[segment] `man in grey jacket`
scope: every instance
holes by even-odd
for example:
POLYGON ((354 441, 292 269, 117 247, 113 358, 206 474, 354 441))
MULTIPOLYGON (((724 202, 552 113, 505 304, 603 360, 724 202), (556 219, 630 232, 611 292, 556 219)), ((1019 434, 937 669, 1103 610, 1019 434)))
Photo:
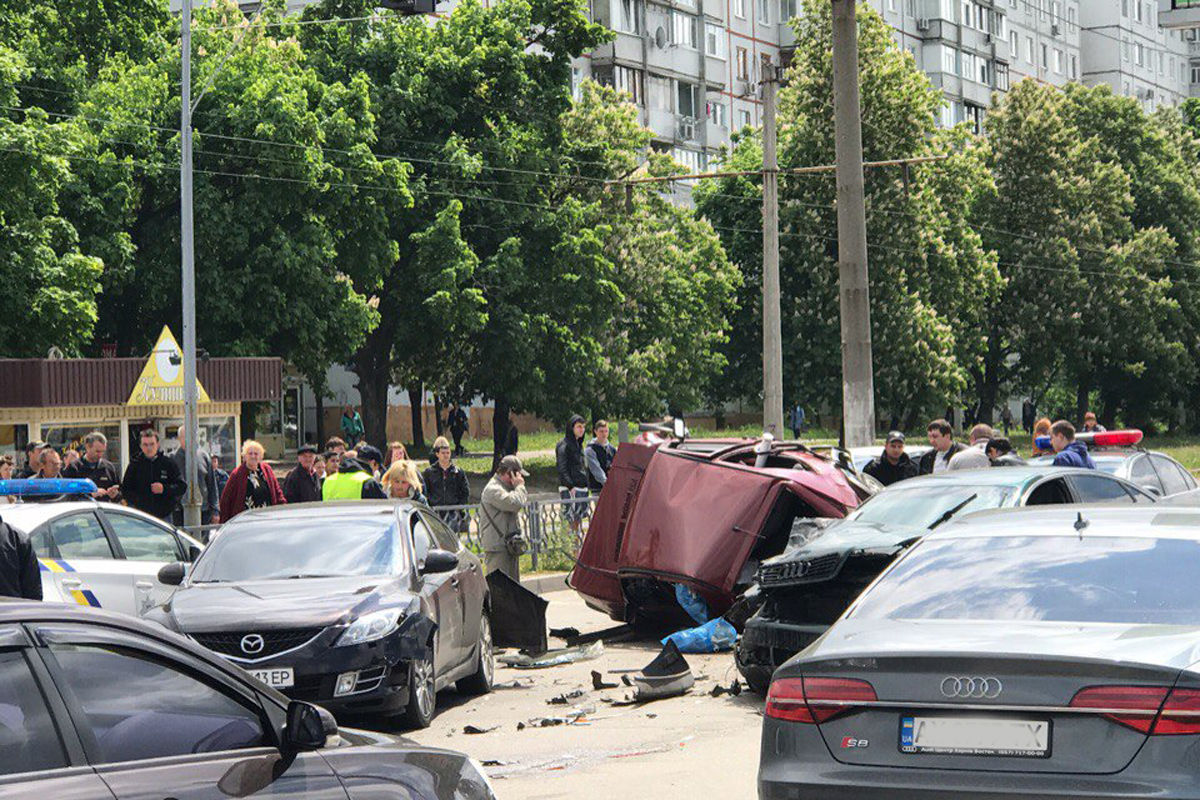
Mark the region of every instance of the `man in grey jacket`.
POLYGON ((501 571, 519 583, 519 556, 508 549, 508 537, 520 529, 518 516, 528 502, 525 480, 529 473, 524 470, 520 461, 516 456, 507 456, 502 459, 496 472, 482 491, 479 521, 480 538, 485 554, 486 572, 501 571))

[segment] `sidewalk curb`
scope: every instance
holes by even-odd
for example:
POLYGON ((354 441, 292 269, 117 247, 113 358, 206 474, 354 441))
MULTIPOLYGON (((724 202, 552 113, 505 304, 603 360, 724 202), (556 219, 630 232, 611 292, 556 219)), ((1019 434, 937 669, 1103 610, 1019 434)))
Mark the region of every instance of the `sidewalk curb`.
POLYGON ((567 578, 569 574, 564 572, 534 577, 522 578, 521 585, 525 588, 537 594, 541 595, 553 592, 566 590, 570 588, 567 584, 567 578))

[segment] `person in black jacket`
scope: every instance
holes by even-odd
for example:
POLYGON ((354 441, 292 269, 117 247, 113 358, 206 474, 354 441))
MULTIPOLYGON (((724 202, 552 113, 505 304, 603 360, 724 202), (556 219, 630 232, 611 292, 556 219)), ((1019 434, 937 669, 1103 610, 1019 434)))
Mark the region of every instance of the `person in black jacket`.
POLYGON ((321 485, 315 467, 317 455, 316 446, 309 444, 304 444, 298 450, 298 465, 288 473, 281 486, 283 494, 288 504, 322 501, 321 485))
POLYGON ((607 421, 602 419, 595 422, 593 427, 594 437, 585 450, 585 458, 587 467, 589 488, 592 493, 598 495, 606 483, 608 475, 616 455, 616 449, 609 441, 609 427, 607 421))
POLYGON ((28 536, 18 531, 0 520, 0 596, 41 601, 43 596, 39 564, 28 536))
POLYGON ((921 475, 939 473, 944 471, 948 468, 950 460, 956 454, 965 449, 964 445, 953 440, 953 429, 949 422, 944 419, 938 419, 929 423, 927 430, 929 441, 932 449, 923 456, 919 462, 921 475))
POLYGON ((873 477, 886 487, 903 480, 918 476, 920 467, 905 453, 905 438, 903 432, 893 431, 887 435, 884 452, 865 466, 863 472, 873 477))
POLYGON ((126 471, 121 486, 121 491, 129 505, 164 520, 169 520, 176 506, 187 489, 186 483, 174 461, 159 450, 160 440, 157 430, 148 428, 142 431, 140 438, 141 455, 132 461, 126 471))
MULTIPOLYGON (((588 497, 588 481, 583 445, 586 426, 583 417, 573 414, 568 424, 564 437, 556 446, 556 460, 560 497, 565 500, 569 500, 588 497)), ((587 504, 582 502, 564 503, 563 510, 573 533, 579 534, 581 522, 587 511, 587 504)))
POLYGON ((120 500, 120 476, 116 466, 104 457, 107 450, 107 440, 103 433, 95 431, 84 436, 85 453, 83 457, 63 470, 63 476, 67 478, 91 479, 98 489, 92 496, 99 501, 116 502, 120 500))
MULTIPOLYGON (((214 508, 219 508, 220 496, 217 492, 216 481, 211 469, 211 457, 205 449, 197 449, 197 471, 202 525, 213 525, 214 508)), ((186 452, 185 431, 181 426, 177 435, 180 446, 171 456, 186 485, 186 452)), ((184 523, 183 507, 179 504, 173 513, 174 524, 181 527, 184 523)))
MULTIPOLYGON (((435 510, 439 507, 468 505, 470 501, 470 490, 467 474, 452 462, 453 452, 449 441, 444 437, 438 437, 433 444, 433 453, 436 458, 436 462, 423 471, 422 480, 428 504, 435 510)), ((451 529, 460 533, 465 532, 467 517, 463 510, 439 511, 439 515, 451 529)))

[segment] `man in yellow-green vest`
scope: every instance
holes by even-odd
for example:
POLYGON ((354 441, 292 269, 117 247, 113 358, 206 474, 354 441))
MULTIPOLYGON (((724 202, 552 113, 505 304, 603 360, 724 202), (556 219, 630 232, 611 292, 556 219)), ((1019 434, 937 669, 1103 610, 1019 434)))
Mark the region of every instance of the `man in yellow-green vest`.
POLYGON ((360 454, 350 449, 343 455, 337 474, 327 476, 322 487, 322 501, 351 499, 386 499, 387 495, 368 467, 358 458, 360 454))

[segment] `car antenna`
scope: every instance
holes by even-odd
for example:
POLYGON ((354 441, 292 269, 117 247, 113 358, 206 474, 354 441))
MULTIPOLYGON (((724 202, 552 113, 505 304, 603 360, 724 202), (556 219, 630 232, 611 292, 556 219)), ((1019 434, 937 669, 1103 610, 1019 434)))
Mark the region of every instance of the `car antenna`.
POLYGON ((1077 532, 1081 541, 1083 538, 1083 531, 1090 525, 1089 521, 1085 520, 1081 512, 1077 512, 1078 516, 1074 524, 1074 528, 1077 532))

